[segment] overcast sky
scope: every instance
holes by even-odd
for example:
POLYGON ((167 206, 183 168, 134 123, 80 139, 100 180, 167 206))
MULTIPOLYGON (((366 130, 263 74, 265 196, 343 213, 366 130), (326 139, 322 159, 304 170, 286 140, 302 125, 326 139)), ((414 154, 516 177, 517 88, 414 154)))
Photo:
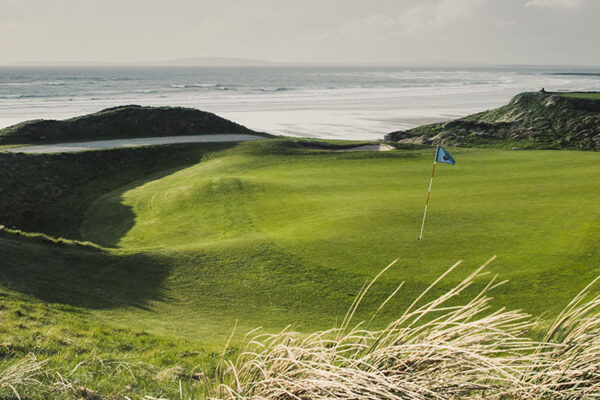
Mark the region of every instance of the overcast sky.
POLYGON ((0 0, 0 63, 27 61, 61 61, 134 62, 204 56, 251 58, 287 62, 368 63, 413 63, 439 61, 503 64, 543 64, 600 65, 600 0, 213 0, 0 0))

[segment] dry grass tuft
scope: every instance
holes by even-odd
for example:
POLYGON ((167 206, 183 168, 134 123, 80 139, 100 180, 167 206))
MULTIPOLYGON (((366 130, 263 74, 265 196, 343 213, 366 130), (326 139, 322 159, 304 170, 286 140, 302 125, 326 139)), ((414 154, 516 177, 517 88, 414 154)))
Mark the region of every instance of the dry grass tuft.
POLYGON ((578 294, 556 319, 537 348, 533 356, 534 361, 524 377, 528 384, 526 393, 519 393, 519 398, 544 399, 548 398, 565 400, 586 399, 600 399, 600 296, 590 298, 590 289, 600 278, 600 276, 578 294))
POLYGON ((233 400, 365 399, 382 400, 460 399, 471 398, 502 399, 563 399, 600 398, 600 296, 585 302, 592 282, 559 316, 542 341, 528 339, 527 333, 536 326, 536 321, 522 311, 490 310, 488 292, 500 284, 493 277, 482 291, 468 301, 459 302, 458 296, 475 282, 492 258, 455 287, 434 300, 424 301, 428 292, 461 262, 454 265, 419 296, 397 319, 381 330, 370 330, 359 323, 350 328, 352 319, 360 303, 372 285, 393 263, 387 267, 359 293, 340 327, 304 335, 286 329, 277 334, 259 335, 245 341, 245 350, 234 360, 222 359, 215 381, 206 383, 211 398, 233 400))
POLYGON ((19 361, 9 365, 4 370, 0 370, 0 391, 9 388, 17 399, 21 398, 17 389, 20 386, 37 385, 41 383, 34 377, 42 372, 42 367, 45 362, 39 362, 33 354, 31 354, 19 361))

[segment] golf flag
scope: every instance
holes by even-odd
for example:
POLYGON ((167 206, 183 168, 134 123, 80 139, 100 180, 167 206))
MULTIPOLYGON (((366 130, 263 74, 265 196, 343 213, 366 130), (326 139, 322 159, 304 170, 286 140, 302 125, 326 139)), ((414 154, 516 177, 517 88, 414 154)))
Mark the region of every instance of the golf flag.
POLYGON ((453 157, 444 149, 440 146, 437 146, 436 153, 434 160, 433 167, 428 190, 422 222, 418 241, 419 240, 422 240, 425 221, 427 213, 428 206, 434 175, 437 162, 450 164, 451 165, 455 165, 455 161, 453 157))
POLYGON ((450 154, 450 153, 440 146, 438 146, 436 155, 435 160, 437 162, 445 163, 453 165, 455 165, 455 161, 453 157, 450 154))

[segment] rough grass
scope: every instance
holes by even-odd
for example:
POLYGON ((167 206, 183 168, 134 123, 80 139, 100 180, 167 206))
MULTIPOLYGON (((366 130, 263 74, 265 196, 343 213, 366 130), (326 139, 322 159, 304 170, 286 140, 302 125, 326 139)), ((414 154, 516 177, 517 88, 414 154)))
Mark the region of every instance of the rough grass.
POLYGON ((3 355, 0 365, 0 398, 57 399, 156 399, 160 398, 249 400, 346 399, 400 400, 453 399, 600 399, 600 296, 590 296, 597 279, 575 296, 538 340, 529 335, 543 329, 544 324, 521 311, 494 307, 490 302, 492 293, 504 283, 495 278, 485 278, 486 263, 471 273, 457 285, 432 298, 428 295, 454 274, 459 262, 436 279, 404 309, 382 329, 373 328, 373 321, 394 296, 404 296, 402 284, 374 311, 370 320, 356 323, 354 318, 378 280, 391 270, 396 261, 383 270, 359 292, 342 321, 334 328, 302 333, 287 328, 277 334, 247 332, 244 348, 238 351, 227 343, 220 353, 209 352, 197 343, 162 338, 143 332, 98 325, 76 309, 44 305, 22 297, 5 302, 1 312, 4 322, 0 327, 3 355), (469 296, 468 289, 482 278, 488 281, 482 289, 469 296), (38 357, 25 353, 33 347, 38 357), (53 320, 53 328, 47 329, 49 320, 53 320))
POLYGON ((99 322, 83 308, 41 302, 13 291, 0 289, 0 400, 15 399, 15 391, 24 399, 79 399, 83 398, 114 399, 139 399, 147 395, 159 398, 177 398, 179 380, 189 386, 202 387, 198 380, 203 376, 213 376, 220 354, 217 348, 206 347, 202 340, 188 340, 171 336, 158 336, 146 331, 116 325, 109 322, 99 322))
POLYGON ((423 125, 407 131, 391 133, 387 138, 399 140, 422 136, 431 143, 455 144, 466 147, 496 148, 505 149, 564 149, 598 151, 598 122, 600 103, 594 100, 599 98, 600 93, 556 93, 528 92, 515 95, 508 104, 498 108, 478 113, 453 121, 423 125))
POLYGON ((489 291, 498 285, 493 278, 478 295, 461 299, 458 305, 449 304, 450 300, 461 296, 486 265, 478 269, 455 287, 430 302, 423 301, 427 292, 443 279, 459 262, 434 282, 403 311, 399 317, 382 330, 372 330, 363 322, 349 329, 353 314, 370 287, 363 288, 340 327, 304 335, 285 330, 277 334, 256 336, 248 339, 246 348, 237 359, 222 359, 216 379, 208 384, 210 397, 216 399, 240 400, 295 399, 423 399, 600 399, 600 306, 600 297, 588 298, 591 284, 578 294, 556 319, 542 340, 532 340, 525 334, 538 324, 523 312, 503 309, 491 310, 489 291))
POLYGON ((26 387, 42 383, 35 379, 35 376, 40 373, 43 365, 43 363, 38 362, 32 353, 24 358, 3 367, 0 371, 0 392, 4 389, 10 389, 15 397, 21 398, 17 388, 22 386, 26 387))
MULTIPOLYGON (((34 120, 22 122, 5 128, 0 129, 0 144, 21 144, 75 142, 89 140, 96 140, 189 135, 229 133, 255 133, 247 128, 213 114, 195 109, 179 107, 145 107, 133 105, 125 105, 105 109, 98 112, 63 120, 34 120)), ((271 137, 269 134, 256 132, 258 136, 271 137)))

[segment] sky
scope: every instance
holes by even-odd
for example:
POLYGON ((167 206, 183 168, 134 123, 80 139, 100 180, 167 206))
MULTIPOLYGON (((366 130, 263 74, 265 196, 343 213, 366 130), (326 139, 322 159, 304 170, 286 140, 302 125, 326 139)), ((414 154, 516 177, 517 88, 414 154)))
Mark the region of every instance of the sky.
POLYGON ((0 63, 36 62, 89 62, 132 63, 194 57, 229 57, 258 59, 276 62, 374 64, 461 63, 600 66, 600 0, 213 0, 0 0, 0 63))

